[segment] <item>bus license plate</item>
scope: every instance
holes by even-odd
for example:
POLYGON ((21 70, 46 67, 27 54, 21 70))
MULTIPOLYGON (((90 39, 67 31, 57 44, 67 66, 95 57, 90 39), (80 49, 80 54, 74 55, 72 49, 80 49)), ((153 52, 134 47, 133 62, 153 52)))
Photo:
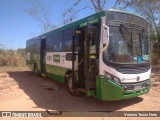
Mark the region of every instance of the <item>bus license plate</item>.
POLYGON ((142 89, 141 88, 141 86, 134 86, 134 90, 142 89))

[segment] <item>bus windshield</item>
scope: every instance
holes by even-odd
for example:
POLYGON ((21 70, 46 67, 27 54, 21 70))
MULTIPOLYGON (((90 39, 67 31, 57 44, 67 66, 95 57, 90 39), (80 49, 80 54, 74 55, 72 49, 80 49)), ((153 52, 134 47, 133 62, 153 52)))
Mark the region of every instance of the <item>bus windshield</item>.
POLYGON ((121 24, 118 28, 118 26, 109 26, 110 28, 109 45, 107 50, 105 51, 104 52, 103 57, 104 55, 104 60, 107 61, 121 63, 138 63, 149 62, 149 46, 148 37, 144 30, 140 30, 132 28, 128 28, 121 24))

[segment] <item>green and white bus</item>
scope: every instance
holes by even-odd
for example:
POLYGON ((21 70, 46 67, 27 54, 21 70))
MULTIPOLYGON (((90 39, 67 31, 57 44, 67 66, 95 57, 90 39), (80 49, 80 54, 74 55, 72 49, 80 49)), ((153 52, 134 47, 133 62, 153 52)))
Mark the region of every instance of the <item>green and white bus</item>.
POLYGON ((26 63, 34 70, 35 74, 41 74, 41 75, 58 81, 62 83, 65 83, 69 91, 73 95, 78 95, 82 92, 84 92, 89 96, 94 96, 99 99, 106 101, 112 101, 132 98, 149 92, 150 87, 151 83, 150 76, 151 72, 150 59, 150 46, 148 38, 148 25, 145 19, 135 14, 124 11, 109 9, 111 10, 102 11, 89 16, 64 26, 48 32, 28 40, 26 44, 26 63))

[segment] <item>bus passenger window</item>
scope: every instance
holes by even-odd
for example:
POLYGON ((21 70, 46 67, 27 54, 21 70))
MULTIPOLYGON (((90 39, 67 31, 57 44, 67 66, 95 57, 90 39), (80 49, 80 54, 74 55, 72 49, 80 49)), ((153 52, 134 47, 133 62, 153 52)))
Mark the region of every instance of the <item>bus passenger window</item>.
POLYGON ((54 52, 58 52, 62 51, 62 32, 57 32, 59 33, 55 33, 53 36, 53 50, 54 52))
POLYGON ((46 50, 48 51, 52 51, 53 49, 53 44, 52 37, 50 35, 48 38, 47 36, 46 43, 46 50))
POLYGON ((72 45, 73 33, 72 29, 68 29, 64 31, 63 34, 63 51, 71 52, 72 50, 72 45))

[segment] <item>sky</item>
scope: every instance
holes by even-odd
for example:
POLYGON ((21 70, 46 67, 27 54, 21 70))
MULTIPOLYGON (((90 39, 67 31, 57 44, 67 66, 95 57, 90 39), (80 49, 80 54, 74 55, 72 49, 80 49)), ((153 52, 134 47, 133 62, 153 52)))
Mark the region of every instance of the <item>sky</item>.
MULTIPOLYGON (((32 2, 35 0, 0 0, 0 44, 3 44, 6 48, 11 49, 25 48, 26 46, 26 41, 31 38, 34 36, 32 35, 39 35, 36 33, 40 33, 41 29, 39 26, 39 24, 35 19, 28 15, 28 14, 24 11, 32 7, 32 2)), ((49 8, 50 12, 49 17, 51 22, 56 25, 61 26, 62 22, 62 16, 63 12, 73 4, 75 0, 38 0, 43 4, 44 4, 49 8)), ((90 9, 87 9, 82 11, 77 14, 77 19, 81 19, 82 18, 90 15, 94 13, 94 11, 90 9)), ((116 0, 108 0, 107 4, 105 5, 105 9, 109 9, 110 8, 114 5, 115 1, 116 0)), ((90 6, 91 5, 89 1, 88 3, 88 0, 83 0, 86 2, 81 3, 79 7, 81 8, 82 7, 86 5, 86 4, 90 6)))

